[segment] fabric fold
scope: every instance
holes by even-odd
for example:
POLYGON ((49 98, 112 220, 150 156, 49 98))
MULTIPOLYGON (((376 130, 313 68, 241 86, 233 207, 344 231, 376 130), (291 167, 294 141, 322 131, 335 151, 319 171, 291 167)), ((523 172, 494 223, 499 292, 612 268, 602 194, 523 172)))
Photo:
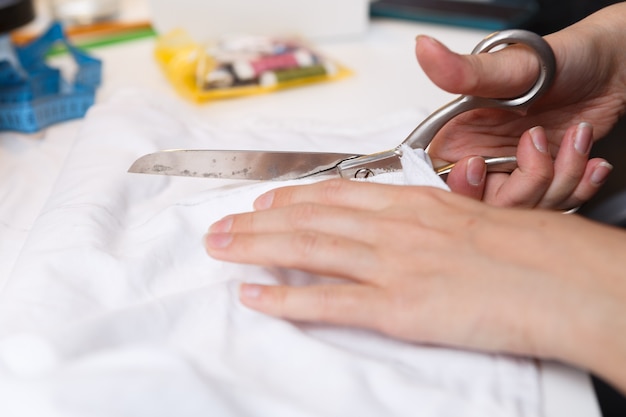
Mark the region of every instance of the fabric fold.
MULTIPOLYGON (((365 330, 295 323, 261 315, 242 306, 236 297, 239 282, 313 282, 319 278, 298 272, 224 263, 207 257, 200 242, 209 225, 227 214, 251 210, 255 197, 285 183, 253 182, 128 174, 126 170, 140 155, 169 148, 298 150, 367 153, 391 148, 416 121, 413 117, 390 115, 350 130, 348 125, 310 128, 310 124, 253 123, 229 128, 209 126, 161 98, 144 92, 127 91, 91 109, 49 199, 35 223, 0 298, 0 390, 8 400, 0 402, 0 414, 15 416, 38 415, 229 416, 488 416, 533 417, 541 415, 538 372, 532 360, 405 343, 365 330), (19 400, 28 396, 29 405, 19 400)), ((424 176, 418 183, 444 186, 423 159, 411 161, 424 176)))

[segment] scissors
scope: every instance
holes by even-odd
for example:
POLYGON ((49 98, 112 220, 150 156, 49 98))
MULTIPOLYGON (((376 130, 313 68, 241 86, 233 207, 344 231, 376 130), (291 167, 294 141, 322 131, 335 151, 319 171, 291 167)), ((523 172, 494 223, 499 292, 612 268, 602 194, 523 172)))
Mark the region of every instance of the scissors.
MULTIPOLYGON (((400 159, 406 147, 426 150, 440 129, 455 117, 470 110, 491 108, 511 110, 523 114, 550 87, 556 71, 556 63, 553 51, 544 39, 535 33, 517 29, 496 32, 483 39, 473 50, 472 54, 487 52, 500 45, 520 44, 529 47, 536 55, 540 64, 539 74, 533 86, 524 94, 518 97, 501 99, 462 95, 434 112, 424 120, 395 148, 367 155, 317 152, 289 152, 238 150, 190 150, 180 149, 160 151, 142 156, 129 167, 128 172, 212 178, 262 180, 278 180, 299 179, 319 175, 331 175, 347 178, 364 178, 383 173, 402 169, 400 159)), ((516 156, 501 157, 485 157, 488 171, 511 172, 516 166, 516 156)), ((437 175, 445 175, 455 166, 451 164, 434 168, 437 175)))

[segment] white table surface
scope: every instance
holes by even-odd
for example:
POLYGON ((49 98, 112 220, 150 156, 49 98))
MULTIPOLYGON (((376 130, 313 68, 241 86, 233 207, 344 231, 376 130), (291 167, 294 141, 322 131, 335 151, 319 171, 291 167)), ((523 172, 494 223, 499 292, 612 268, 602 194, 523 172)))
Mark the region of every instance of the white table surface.
MULTIPOLYGON (((372 22, 366 34, 360 37, 327 41, 317 44, 320 50, 337 59, 355 72, 354 76, 342 81, 261 96, 214 102, 202 105, 185 102, 169 86, 153 58, 154 39, 143 39, 96 49, 92 53, 104 61, 103 84, 98 93, 97 101, 105 101, 116 92, 128 88, 151 90, 186 103, 188 110, 217 125, 234 125, 243 117, 253 116, 273 120, 304 119, 358 124, 362 120, 383 115, 418 109, 429 112, 446 103, 452 96, 440 90, 429 81, 419 68, 413 53, 415 35, 422 33, 432 35, 457 52, 468 52, 486 33, 482 31, 392 20, 377 20, 372 22)), ((81 120, 54 126, 38 134, 26 135, 6 132, 0 133, 0 191, 11 182, 23 181, 30 195, 28 208, 20 205, 18 201, 1 202, 2 221, 11 226, 4 230, 0 243, 0 287, 8 275, 32 224, 49 194, 66 155, 73 143, 81 120), (37 178, 20 179, 20 166, 37 163, 40 168, 37 178)), ((541 372, 546 416, 590 417, 601 416, 588 374, 554 362, 541 362, 541 372)), ((125 0, 122 17, 127 20, 139 20, 149 17, 149 7, 145 0, 125 0)), ((45 24, 45 18, 40 15, 32 27, 40 27, 45 24)), ((40 0, 38 7, 44 7, 46 2, 40 0)), ((62 57, 57 64, 64 66, 62 57)))

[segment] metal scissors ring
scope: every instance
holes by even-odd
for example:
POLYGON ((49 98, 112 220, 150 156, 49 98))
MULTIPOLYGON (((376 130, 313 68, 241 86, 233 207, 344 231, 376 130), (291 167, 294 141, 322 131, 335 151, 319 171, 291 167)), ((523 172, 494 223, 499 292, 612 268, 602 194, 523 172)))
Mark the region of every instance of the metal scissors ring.
MULTIPOLYGON (((434 112, 420 123, 401 144, 392 150, 371 155, 366 155, 346 162, 346 169, 351 171, 352 175, 348 174, 343 176, 359 177, 374 175, 380 170, 385 170, 385 165, 389 160, 402 155, 402 146, 406 145, 414 149, 426 149, 443 126, 455 117, 467 111, 484 108, 493 108, 509 110, 524 114, 533 103, 549 89, 554 78, 556 70, 556 60, 552 49, 544 39, 535 33, 523 30, 514 29, 493 33, 481 41, 473 50, 472 55, 490 51, 497 46, 504 45, 519 44, 528 46, 535 54, 539 60, 540 68, 539 75, 533 86, 524 94, 518 97, 510 98, 489 98, 467 95, 462 95, 434 112)), ((515 155, 507 157, 485 158, 489 170, 511 171, 516 165, 515 155)), ((435 170, 441 175, 449 172, 455 164, 449 164, 435 170)))
POLYGON ((523 114, 530 106, 538 98, 549 88, 555 75, 556 63, 553 51, 544 39, 531 32, 520 30, 507 30, 489 35, 474 48, 472 54, 487 52, 500 45, 521 44, 528 46, 537 55, 540 65, 540 73, 534 85, 524 95, 514 98, 496 99, 465 95, 459 97, 433 113, 417 126, 402 143, 414 148, 426 149, 441 128, 455 117, 467 111, 482 108, 496 108, 516 111, 523 114))

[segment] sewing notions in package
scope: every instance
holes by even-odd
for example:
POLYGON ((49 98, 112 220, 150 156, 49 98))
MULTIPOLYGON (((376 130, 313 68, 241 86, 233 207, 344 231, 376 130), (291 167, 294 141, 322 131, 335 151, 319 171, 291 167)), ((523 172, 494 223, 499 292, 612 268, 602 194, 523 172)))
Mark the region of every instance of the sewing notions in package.
POLYGON ((301 39, 293 37, 280 37, 260 35, 233 35, 223 36, 211 42, 203 44, 196 43, 185 31, 176 30, 159 38, 156 48, 156 57, 170 82, 180 94, 197 102, 262 93, 320 82, 334 80, 347 76, 350 72, 345 68, 320 54, 301 39))

